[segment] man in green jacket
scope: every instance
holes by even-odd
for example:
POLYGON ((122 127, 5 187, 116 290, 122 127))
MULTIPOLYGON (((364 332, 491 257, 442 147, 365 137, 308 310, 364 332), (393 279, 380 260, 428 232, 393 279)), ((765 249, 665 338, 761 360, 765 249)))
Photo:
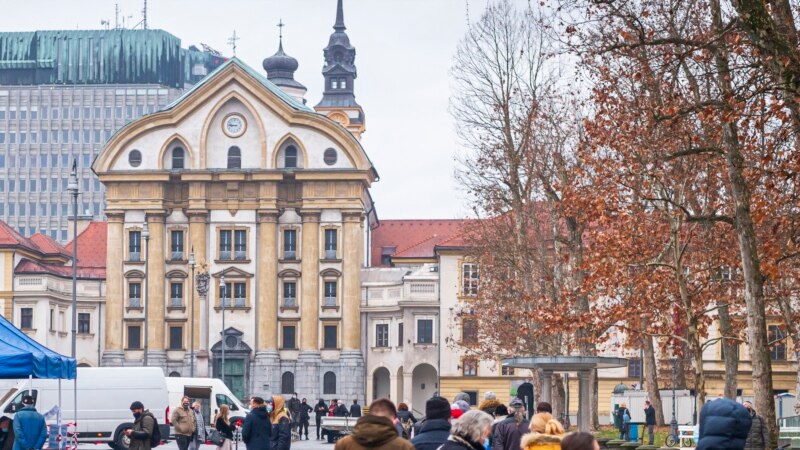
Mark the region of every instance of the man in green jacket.
POLYGON ((149 410, 145 410, 143 405, 140 401, 136 401, 131 404, 130 409, 133 414, 135 421, 132 428, 125 430, 125 435, 130 439, 129 450, 151 450, 151 439, 156 425, 156 421, 153 415, 149 410))

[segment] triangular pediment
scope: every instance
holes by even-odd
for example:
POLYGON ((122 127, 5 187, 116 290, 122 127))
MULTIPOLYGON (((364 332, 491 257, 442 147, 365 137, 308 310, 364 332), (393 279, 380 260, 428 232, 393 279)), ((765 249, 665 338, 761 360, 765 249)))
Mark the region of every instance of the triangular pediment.
POLYGON ((223 275, 227 278, 232 278, 230 279, 239 278, 249 278, 253 277, 253 274, 244 271, 236 267, 229 267, 225 269, 212 274, 213 278, 219 278, 223 276, 223 275))

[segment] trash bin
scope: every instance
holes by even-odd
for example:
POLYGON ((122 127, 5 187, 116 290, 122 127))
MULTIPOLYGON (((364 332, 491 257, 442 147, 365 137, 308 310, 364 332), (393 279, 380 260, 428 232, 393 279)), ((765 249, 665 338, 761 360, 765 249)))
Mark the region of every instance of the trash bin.
POLYGON ((629 425, 629 441, 634 441, 632 442, 638 441, 639 437, 639 424, 631 422, 629 425))

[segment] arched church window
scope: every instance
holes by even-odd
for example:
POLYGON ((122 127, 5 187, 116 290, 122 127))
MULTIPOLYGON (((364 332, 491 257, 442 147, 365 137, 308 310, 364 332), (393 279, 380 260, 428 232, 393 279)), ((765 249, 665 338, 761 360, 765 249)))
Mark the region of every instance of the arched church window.
POLYGON ((297 148, 292 145, 286 147, 284 157, 284 168, 297 168, 297 148))
POLYGON ((292 394, 294 391, 294 374, 291 372, 284 372, 281 378, 281 394, 292 394))
POLYGON ((336 373, 328 371, 324 374, 323 383, 323 394, 336 394, 336 373))
POLYGON ((141 165, 142 161, 142 155, 140 151, 136 149, 132 150, 131 150, 128 156, 129 163, 131 167, 137 167, 141 165))
POLYGON ((180 147, 177 147, 172 150, 172 169, 184 169, 185 152, 184 149, 180 147))
POLYGON ((227 166, 228 169, 241 169, 241 151, 238 146, 233 146, 228 149, 227 166))

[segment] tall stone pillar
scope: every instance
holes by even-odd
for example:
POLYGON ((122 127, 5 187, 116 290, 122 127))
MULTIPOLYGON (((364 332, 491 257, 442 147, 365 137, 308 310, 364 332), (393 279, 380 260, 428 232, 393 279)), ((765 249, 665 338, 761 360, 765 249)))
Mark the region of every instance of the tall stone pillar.
POLYGON ((302 218, 301 277, 301 295, 300 310, 301 314, 300 329, 300 349, 295 377, 295 385, 298 392, 307 392, 309 396, 318 397, 321 377, 320 373, 319 314, 320 307, 319 296, 319 283, 320 237, 319 230, 320 210, 315 210, 299 211, 302 218))
POLYGON ((540 401, 551 403, 552 401, 552 378, 553 372, 550 370, 542 370, 542 390, 541 397, 540 401))
POLYGON ((105 211, 108 219, 107 234, 108 244, 107 248, 106 277, 105 328, 105 343, 101 365, 106 366, 121 366, 124 360, 123 345, 123 315, 125 298, 123 266, 125 241, 124 236, 124 212, 116 211, 105 211))
POLYGON ((577 417, 578 427, 578 431, 590 431, 591 415, 590 371, 586 370, 578 370, 579 388, 579 405, 577 417))
POLYGON ((148 365, 165 367, 166 359, 164 331, 165 327, 165 233, 164 213, 160 212, 153 213, 149 212, 146 215, 150 236, 147 251, 148 274, 147 281, 148 346, 149 350, 148 365))
POLYGON ((258 229, 259 243, 256 254, 259 301, 257 310, 258 332, 253 374, 253 391, 261 393, 270 390, 277 393, 281 375, 280 360, 278 350, 278 324, 277 320, 278 312, 277 265, 278 256, 277 245, 277 226, 278 212, 274 210, 258 210, 258 229))
MULTIPOLYGON (((363 225, 364 215, 362 211, 344 211, 343 216, 343 238, 342 311, 342 327, 344 339, 340 356, 341 378, 341 385, 339 389, 346 397, 358 398, 364 389, 364 360, 361 349, 360 279, 361 260, 364 230, 363 225)), ((409 394, 404 390, 404 396, 409 394)))
MULTIPOLYGON (((194 287, 191 296, 195 313, 191 319, 194 323, 195 332, 193 337, 196 350, 196 362, 195 366, 197 376, 205 377, 209 375, 208 360, 208 323, 207 284, 205 292, 198 292, 197 278, 189 284, 194 287)), ((194 251, 196 263, 195 276, 208 270, 207 243, 207 228, 208 212, 204 210, 188 210, 187 214, 189 218, 189 247, 194 251)))

